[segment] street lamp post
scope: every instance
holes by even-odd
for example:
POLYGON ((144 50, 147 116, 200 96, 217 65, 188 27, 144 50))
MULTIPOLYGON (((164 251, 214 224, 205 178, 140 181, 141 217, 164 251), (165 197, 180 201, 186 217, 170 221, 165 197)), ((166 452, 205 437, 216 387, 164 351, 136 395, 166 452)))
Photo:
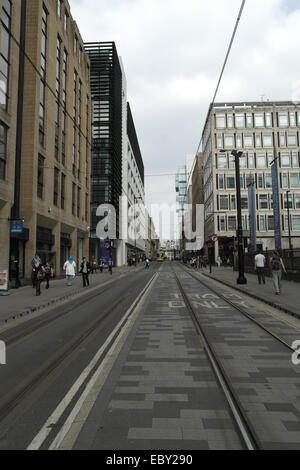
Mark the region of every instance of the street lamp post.
MULTIPOLYGON (((242 151, 238 152, 237 150, 232 150, 231 155, 235 157, 236 182, 237 211, 238 226, 237 230, 238 248, 238 258, 239 276, 237 280, 237 285, 243 285, 247 284, 247 280, 245 277, 244 272, 245 268, 244 263, 244 250, 243 229, 242 222, 241 199, 241 195, 240 172, 240 162, 239 160, 243 153, 242 151)), ((226 150, 223 150, 222 153, 226 153, 226 150)))
POLYGON ((292 192, 289 190, 288 189, 286 193, 287 197, 287 201, 288 219, 288 224, 289 242, 289 247, 291 260, 292 270, 294 269, 293 250, 291 235, 291 231, 290 214, 290 209, 289 198, 289 194, 292 192))

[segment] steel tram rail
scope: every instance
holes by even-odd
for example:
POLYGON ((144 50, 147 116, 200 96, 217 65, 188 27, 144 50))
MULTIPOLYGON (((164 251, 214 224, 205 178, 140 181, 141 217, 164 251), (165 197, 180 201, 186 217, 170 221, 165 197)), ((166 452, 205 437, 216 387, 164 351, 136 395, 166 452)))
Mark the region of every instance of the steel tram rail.
POLYGON ((212 292, 217 296, 242 314, 257 325, 274 338, 278 340, 282 344, 290 350, 294 352, 294 350, 289 343, 279 336, 275 332, 271 330, 260 321, 255 318, 246 311, 241 307, 237 305, 229 299, 225 297, 222 293, 219 292, 210 285, 209 285, 190 272, 185 269, 182 270, 190 275, 190 276, 212 292))
POLYGON ((244 411, 236 394, 231 385, 230 380, 227 376, 217 356, 209 342, 203 329, 187 296, 176 272, 172 266, 172 270, 184 301, 198 332, 218 382, 224 394, 231 411, 235 423, 241 439, 247 450, 253 451, 254 450, 260 450, 262 447, 258 438, 244 411))

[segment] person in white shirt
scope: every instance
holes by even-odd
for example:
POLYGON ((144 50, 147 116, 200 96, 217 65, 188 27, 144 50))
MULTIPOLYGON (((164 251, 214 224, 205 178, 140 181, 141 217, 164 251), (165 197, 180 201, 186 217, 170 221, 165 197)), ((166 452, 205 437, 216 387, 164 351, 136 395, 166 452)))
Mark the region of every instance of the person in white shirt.
POLYGON ((66 262, 64 265, 63 269, 66 271, 66 274, 68 282, 67 286, 72 286, 73 279, 75 278, 75 274, 76 264, 71 256, 66 262))
POLYGON ((259 251, 255 258, 255 267, 254 265, 255 270, 257 273, 258 277, 258 281, 261 286, 261 284, 262 280, 264 285, 266 283, 265 281, 264 266, 265 268, 266 259, 261 250, 259 250, 259 251))

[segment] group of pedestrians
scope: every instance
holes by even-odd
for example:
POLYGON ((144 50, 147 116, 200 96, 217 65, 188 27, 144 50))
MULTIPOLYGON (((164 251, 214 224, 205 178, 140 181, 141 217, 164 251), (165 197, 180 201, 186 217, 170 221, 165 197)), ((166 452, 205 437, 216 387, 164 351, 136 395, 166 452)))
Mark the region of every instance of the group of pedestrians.
MULTIPOLYGON (((281 284, 282 276, 282 271, 287 272, 283 261, 278 251, 274 250, 272 253, 272 257, 270 258, 269 267, 272 274, 273 282, 275 290, 276 295, 280 295, 282 283, 281 284)), ((258 279, 259 284, 266 284, 265 277, 265 273, 266 259, 262 251, 260 249, 255 258, 255 263, 254 268, 257 273, 258 279)))
MULTIPOLYGON (((43 265, 42 259, 36 254, 32 260, 31 264, 32 266, 32 285, 36 290, 36 296, 41 296, 41 285, 42 281, 46 281, 46 289, 50 289, 50 279, 54 276, 54 271, 48 260, 43 265)), ((82 275, 83 287, 87 287, 90 285, 89 280, 89 275, 98 269, 93 257, 91 263, 83 256, 80 267, 80 274, 82 275)), ((71 255, 64 264, 63 269, 65 271, 67 280, 67 286, 71 287, 76 276, 76 263, 71 255)), ((108 270, 111 276, 113 273, 113 262, 111 257, 108 262, 108 270)), ((103 272, 105 265, 102 259, 99 262, 99 266, 100 272, 103 272)))

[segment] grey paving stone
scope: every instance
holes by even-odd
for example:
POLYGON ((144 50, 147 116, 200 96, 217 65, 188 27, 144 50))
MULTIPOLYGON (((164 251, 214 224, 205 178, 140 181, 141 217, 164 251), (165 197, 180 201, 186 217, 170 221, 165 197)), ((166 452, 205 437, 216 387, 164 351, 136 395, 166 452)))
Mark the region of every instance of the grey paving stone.
POLYGON ((278 411, 279 412, 293 412, 291 413, 297 412, 297 409, 293 405, 285 403, 267 403, 266 405, 265 403, 266 410, 274 412, 278 411))
POLYGON ((283 425, 285 426, 288 431, 297 432, 299 432, 299 451, 300 449, 300 421, 295 422, 293 421, 283 421, 283 425))
POLYGON ((171 440, 182 440, 182 432, 180 428, 162 428, 158 429, 154 428, 151 429, 147 428, 130 428, 128 432, 128 439, 148 439, 171 440))
POLYGON ((234 427, 234 425, 232 419, 203 419, 203 425, 204 429, 231 429, 231 431, 234 427))
POLYGON ((146 399, 146 394, 144 393, 122 393, 114 392, 112 396, 112 399, 115 401, 123 401, 127 400, 134 401, 145 401, 146 399))

